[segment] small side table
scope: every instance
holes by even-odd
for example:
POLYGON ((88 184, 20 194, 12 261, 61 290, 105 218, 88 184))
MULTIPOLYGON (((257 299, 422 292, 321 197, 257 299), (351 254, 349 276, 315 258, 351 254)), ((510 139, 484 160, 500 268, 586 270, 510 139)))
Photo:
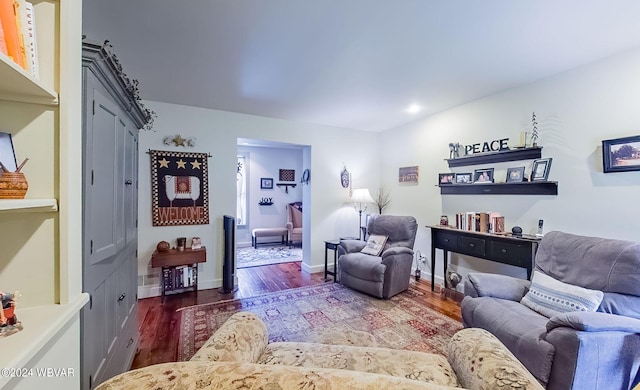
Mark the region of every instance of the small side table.
POLYGON ((206 247, 192 250, 186 247, 183 252, 176 249, 170 249, 164 252, 154 251, 151 260, 152 267, 162 267, 162 279, 161 284, 163 296, 169 293, 182 292, 190 290, 197 292, 197 263, 206 262, 206 247))
POLYGON ((340 243, 340 240, 329 240, 325 242, 325 257, 324 278, 325 282, 330 280, 327 275, 333 275, 333 281, 335 284, 337 277, 337 255, 338 247, 340 243), (328 250, 333 250, 334 252, 333 271, 328 271, 328 250))

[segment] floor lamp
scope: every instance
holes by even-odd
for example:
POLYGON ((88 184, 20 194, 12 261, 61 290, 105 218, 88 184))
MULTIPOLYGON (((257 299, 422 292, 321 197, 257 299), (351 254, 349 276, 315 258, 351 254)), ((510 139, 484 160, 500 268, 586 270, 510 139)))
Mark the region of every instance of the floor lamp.
POLYGON ((354 203, 354 208, 359 214, 359 239, 362 239, 362 213, 367 210, 367 203, 374 203, 374 201, 370 194, 368 189, 364 188, 359 189, 354 189, 351 199, 351 202, 354 203))

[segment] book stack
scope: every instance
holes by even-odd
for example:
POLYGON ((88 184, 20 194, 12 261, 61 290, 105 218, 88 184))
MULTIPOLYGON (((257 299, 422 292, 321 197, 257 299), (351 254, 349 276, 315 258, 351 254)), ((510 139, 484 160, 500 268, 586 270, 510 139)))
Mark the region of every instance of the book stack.
POLYGON ((37 80, 39 73, 36 39, 35 22, 35 17, 33 4, 25 0, 0 0, 0 52, 8 57, 25 70, 37 80))
POLYGON ((505 232, 504 217, 497 212, 484 212, 468 211, 456 214, 456 228, 461 230, 486 233, 501 233, 505 232))
POLYGON ((169 291, 173 290, 193 287, 196 281, 197 276, 196 273, 197 272, 196 268, 188 265, 176 266, 178 267, 165 268, 163 272, 163 282, 165 291, 169 291))

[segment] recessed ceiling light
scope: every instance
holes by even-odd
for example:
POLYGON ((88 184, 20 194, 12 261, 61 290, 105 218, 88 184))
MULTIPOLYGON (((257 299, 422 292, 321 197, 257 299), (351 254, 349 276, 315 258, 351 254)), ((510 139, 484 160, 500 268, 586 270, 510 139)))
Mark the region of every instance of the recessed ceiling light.
POLYGON ((413 104, 411 104, 405 111, 411 114, 414 114, 422 110, 424 108, 415 103, 413 104))

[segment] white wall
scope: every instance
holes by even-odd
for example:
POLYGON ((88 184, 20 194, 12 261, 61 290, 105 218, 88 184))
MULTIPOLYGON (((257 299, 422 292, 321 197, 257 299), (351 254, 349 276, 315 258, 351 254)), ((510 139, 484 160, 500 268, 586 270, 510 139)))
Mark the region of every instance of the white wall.
POLYGON ((347 235, 358 235, 358 217, 352 206, 346 203, 348 199, 348 191, 340 186, 340 173, 344 163, 352 174, 352 181, 356 187, 377 188, 379 180, 378 136, 374 133, 300 123, 283 120, 156 102, 143 102, 158 115, 152 131, 140 132, 139 205, 139 238, 138 242, 139 284, 139 297, 159 295, 158 277, 158 270, 150 269, 150 257, 159 241, 166 240, 175 245, 175 238, 179 236, 191 237, 200 236, 207 249, 207 262, 199 267, 199 289, 212 288, 221 286, 223 243, 222 217, 226 214, 235 216, 236 204, 236 182, 237 138, 260 139, 309 146, 303 153, 303 168, 311 168, 311 185, 303 187, 303 202, 311 206, 304 208, 303 222, 310 227, 310 234, 303 237, 304 258, 303 269, 312 272, 321 272, 324 268, 324 241, 347 235), (151 226, 150 187, 150 171, 148 150, 187 150, 183 147, 165 146, 162 141, 164 137, 179 134, 186 138, 196 138, 196 145, 188 151, 210 153, 209 166, 209 205, 210 224, 169 227, 155 227, 151 226))
MULTIPOLYGON (((601 140, 640 134, 640 72, 640 48, 522 87, 484 98, 382 133, 380 140, 383 165, 381 170, 382 182, 392 189, 392 202, 389 208, 390 213, 415 215, 421 225, 415 247, 428 257, 430 266, 430 237, 425 225, 437 224, 442 213, 448 215, 450 220, 460 211, 500 211, 504 216, 507 230, 516 225, 521 226, 525 233, 535 233, 538 219, 544 219, 545 231, 558 230, 577 234, 634 240, 640 239, 632 221, 640 221, 640 172, 603 174, 601 140), (527 175, 531 170, 532 161, 524 161, 449 169, 445 160, 449 155, 448 142, 467 144, 509 137, 514 145, 518 145, 520 130, 531 130, 531 115, 534 110, 537 116, 543 158, 553 158, 549 179, 559 183, 559 196, 486 195, 482 196, 460 195, 441 196, 436 186, 438 173, 472 171, 479 168, 494 166, 496 181, 504 181, 506 168, 525 165, 527 175), (414 187, 402 187, 397 184, 398 166, 420 165, 420 184, 414 187)), ((483 260, 454 255, 450 263, 459 264, 463 271, 473 270, 502 272, 516 276, 525 276, 524 270, 516 267, 502 266, 483 260)), ((442 255, 437 251, 436 275, 441 279, 442 255)))
POLYGON ((238 245, 251 245, 251 230, 255 228, 270 227, 285 227, 287 220, 286 204, 302 200, 303 186, 300 182, 303 171, 303 153, 301 148, 261 147, 254 147, 238 146, 238 153, 246 155, 247 159, 248 188, 247 192, 248 212, 248 226, 237 228, 236 239, 238 245), (295 169, 295 181, 296 187, 288 187, 288 193, 284 187, 278 187, 276 183, 284 183, 279 180, 279 169, 295 169), (261 178, 272 178, 274 184, 273 189, 262 189, 260 185, 261 178), (271 198, 274 204, 269 206, 261 206, 257 203, 263 198, 271 198))

